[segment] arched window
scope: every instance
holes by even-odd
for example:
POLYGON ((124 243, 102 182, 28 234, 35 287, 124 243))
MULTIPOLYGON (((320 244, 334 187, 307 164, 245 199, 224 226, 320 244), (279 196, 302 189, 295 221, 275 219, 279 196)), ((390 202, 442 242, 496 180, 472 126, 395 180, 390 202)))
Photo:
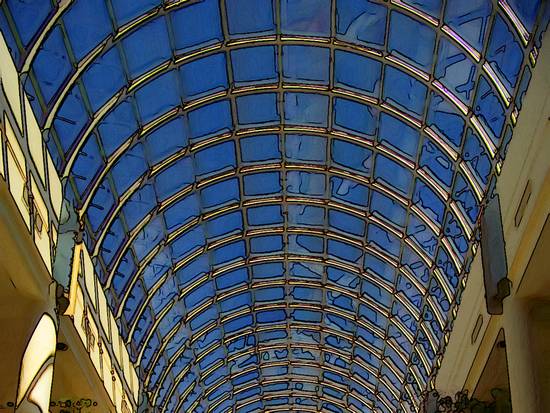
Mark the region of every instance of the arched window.
POLYGON ((53 377, 53 361, 55 354, 57 338, 57 330, 54 320, 47 314, 43 314, 34 331, 28 343, 22 360, 20 374, 17 399, 17 406, 19 407, 25 398, 40 408, 41 412, 47 413, 48 409, 53 377))

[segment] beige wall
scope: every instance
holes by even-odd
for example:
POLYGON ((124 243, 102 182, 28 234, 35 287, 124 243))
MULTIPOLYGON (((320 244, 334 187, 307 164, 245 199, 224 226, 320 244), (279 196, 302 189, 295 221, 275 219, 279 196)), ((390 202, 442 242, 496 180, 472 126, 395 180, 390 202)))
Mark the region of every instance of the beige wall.
MULTIPOLYGON (((550 261, 535 271, 530 262, 550 210, 550 42, 546 41, 534 71, 532 79, 497 186, 501 201, 509 274, 509 278, 512 282, 512 295, 504 300, 504 314, 500 316, 490 316, 486 313, 480 253, 476 256, 446 353, 436 379, 436 388, 443 393, 452 394, 463 388, 473 391, 479 379, 500 329, 504 327, 510 379, 512 401, 514 412, 525 413, 550 411, 546 394, 548 389, 547 370, 540 361, 550 349, 550 322, 547 304, 542 305, 540 301, 534 302, 533 292, 550 300, 550 261), (520 224, 517 227, 514 219, 528 180, 531 188, 531 195, 520 224), (477 341, 472 342, 472 332, 480 314, 483 322, 477 341)), ((550 256, 550 246, 546 243, 542 255, 550 256)))
POLYGON ((23 353, 36 325, 45 312, 55 316, 54 309, 55 303, 53 286, 48 272, 40 255, 35 247, 31 238, 4 181, 0 179, 0 243, 1 247, 0 260, 0 342, 2 346, 0 353, 0 365, 2 369, 0 376, 0 412, 14 411, 7 404, 15 402, 21 361, 23 357, 23 353))
MULTIPOLYGON (((0 355, 0 412, 7 411, 13 412, 20 365, 24 350, 34 327, 43 313, 55 314, 55 284, 52 274, 52 265, 57 239, 57 229, 62 200, 62 186, 51 158, 44 145, 40 131, 27 98, 21 91, 18 75, 4 40, 0 33, 0 344, 2 348, 0 355)), ((61 360, 76 360, 81 368, 80 373, 87 377, 85 381, 71 381, 71 374, 58 369, 54 373, 54 394, 66 398, 74 394, 96 394, 102 401, 98 408, 99 412, 122 411, 122 404, 129 404, 128 409, 134 412, 138 401, 139 385, 135 368, 130 362, 126 347, 122 345, 111 311, 107 306, 100 286, 96 286, 97 281, 88 252, 84 249, 84 271, 76 276, 73 283, 80 295, 80 314, 61 315, 60 319, 65 331, 64 339, 76 339, 71 347, 71 358, 63 355, 61 360), (92 356, 82 344, 87 340, 81 326, 84 307, 89 311, 92 324, 96 325, 94 341, 103 343, 102 364, 92 363, 92 356)), ((97 343, 93 350, 99 353, 97 343)))

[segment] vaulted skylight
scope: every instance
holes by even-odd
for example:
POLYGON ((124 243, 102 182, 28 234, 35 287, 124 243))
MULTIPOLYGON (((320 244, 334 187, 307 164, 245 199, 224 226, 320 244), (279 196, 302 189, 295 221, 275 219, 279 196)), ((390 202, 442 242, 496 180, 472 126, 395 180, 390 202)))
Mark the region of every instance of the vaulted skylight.
POLYGON ((531 73, 529 60, 534 59, 550 10, 539 10, 541 0, 394 0, 390 2, 359 0, 116 0, 34 1, 6 0, 0 6, 0 27, 8 42, 59 175, 65 178, 65 195, 78 212, 99 279, 150 401, 160 412, 418 412, 422 392, 429 388, 450 332, 477 243, 483 201, 494 186, 531 73))

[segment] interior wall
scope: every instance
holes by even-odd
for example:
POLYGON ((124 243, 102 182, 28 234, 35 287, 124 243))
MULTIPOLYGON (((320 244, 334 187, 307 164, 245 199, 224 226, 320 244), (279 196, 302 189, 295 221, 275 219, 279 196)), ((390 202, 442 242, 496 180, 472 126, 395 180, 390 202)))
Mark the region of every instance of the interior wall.
POLYGON ((19 213, 8 191, 6 183, 0 177, 0 339, 0 365, 2 369, 0 376, 0 412, 12 412, 16 400, 20 366, 24 351, 36 325, 44 313, 54 314, 54 297, 51 280, 22 219, 18 219, 19 213))
POLYGON ((550 300, 542 301, 532 301, 529 314, 530 324, 530 337, 532 354, 534 355, 534 375, 535 383, 537 390, 537 402, 540 412, 550 412, 550 378, 550 300))
POLYGON ((546 389, 550 389, 550 215, 548 215, 535 247, 530 257, 523 277, 519 286, 516 300, 523 306, 525 323, 528 329, 527 334, 518 337, 520 349, 529 355, 531 366, 529 379, 535 391, 533 398, 536 405, 536 411, 545 412, 550 411, 550 395, 546 389))
MULTIPOLYGON (((0 366, 2 366, 2 374, 0 374, 0 412, 14 411, 12 407, 16 400, 17 388, 19 377, 20 365, 24 350, 32 332, 33 327, 39 319, 43 305, 40 301, 27 299, 23 296, 18 294, 18 290, 13 287, 11 289, 1 285, 2 294, 0 294, 0 342, 2 346, 0 353, 0 366)), ((9 277, 5 269, 0 267, 0 278, 5 280, 9 277)))
POLYGON ((514 413, 549 412, 550 408, 547 400, 550 387, 546 373, 550 367, 547 363, 550 346, 547 301, 550 300, 550 226, 547 221, 550 211, 550 42, 547 34, 532 77, 496 189, 500 196, 508 266, 508 274, 512 287, 511 295, 504 300, 504 315, 489 315, 486 310, 483 282, 483 274, 479 253, 475 258, 442 365, 436 378, 436 389, 445 394, 453 394, 463 388, 473 393, 479 383, 500 330, 504 329, 513 408, 514 413), (530 192, 528 199, 523 198, 527 187, 530 192), (524 206, 522 214, 517 213, 524 206), (481 318, 481 326, 477 325, 481 318))
POLYGON ((510 392, 510 387, 507 357, 507 350, 506 341, 503 328, 501 329, 496 339, 479 381, 472 395, 477 399, 489 402, 494 400, 493 390, 498 389, 508 393, 510 392))

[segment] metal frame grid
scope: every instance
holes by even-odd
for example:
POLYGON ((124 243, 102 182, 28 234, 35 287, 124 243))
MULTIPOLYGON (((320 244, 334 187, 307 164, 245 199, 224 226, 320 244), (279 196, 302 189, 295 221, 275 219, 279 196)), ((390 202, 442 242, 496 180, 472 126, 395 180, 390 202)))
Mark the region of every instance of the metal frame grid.
POLYGON ((142 387, 158 410, 219 412, 256 411, 418 411, 422 392, 430 387, 448 337, 476 247, 480 213, 498 175, 538 51, 550 10, 520 1, 472 1, 470 15, 451 2, 318 0, 311 2, 233 0, 173 1, 158 5, 151 1, 131 7, 114 0, 88 2, 88 7, 105 10, 106 20, 87 14, 84 1, 45 2, 27 9, 13 0, 1 4, 0 27, 7 40, 61 176, 67 178, 66 198, 73 202, 86 229, 85 240, 134 363, 141 368, 142 387), (353 75, 355 67, 337 63, 343 55, 379 70, 373 92, 357 86, 367 74, 353 75), (104 126, 117 124, 125 107, 137 121, 135 129, 123 132, 114 148, 104 126), (110 68, 124 77, 114 86, 93 71, 111 52, 119 57, 119 65, 110 68), (212 31, 212 37, 183 49, 180 16, 188 12, 186 23, 199 22, 190 38, 212 31), (276 76, 239 83, 236 72, 246 67, 274 72, 276 76), (178 102, 157 108, 172 91, 155 87, 171 75, 178 102), (273 68, 260 67, 261 50, 274 50, 273 68), (356 12, 355 30, 343 32, 341 19, 356 12), (271 18, 273 24, 249 33, 238 29, 271 18), (381 38, 378 44, 361 40, 362 26, 381 38), (24 26, 29 10, 42 17, 41 24, 24 26), (467 22, 481 20, 476 46, 467 22), (412 151, 400 136, 416 136, 416 148, 412 151), (416 31, 424 43, 398 38, 416 31), (251 50, 252 60, 238 62, 235 55, 251 50), (220 67, 226 80, 209 87, 220 67), (219 32, 215 21, 202 21, 210 12, 219 15, 219 32), (139 73, 135 73, 136 60, 150 57, 139 73), (155 59, 156 49, 169 49, 168 56, 155 59), (167 32, 162 36, 150 28, 163 24, 167 32), (230 124, 208 130, 226 116, 230 124), (385 134, 384 121, 398 125, 385 134), (91 29, 79 38, 74 27, 91 29), (219 58, 224 66, 200 63, 219 58), (54 81, 46 67, 57 65, 54 81), (169 136, 182 140, 170 148, 169 136), (174 134, 167 126, 184 125, 174 134), (228 113, 212 110, 227 105, 228 113), (62 61, 69 65, 61 77, 62 61))

